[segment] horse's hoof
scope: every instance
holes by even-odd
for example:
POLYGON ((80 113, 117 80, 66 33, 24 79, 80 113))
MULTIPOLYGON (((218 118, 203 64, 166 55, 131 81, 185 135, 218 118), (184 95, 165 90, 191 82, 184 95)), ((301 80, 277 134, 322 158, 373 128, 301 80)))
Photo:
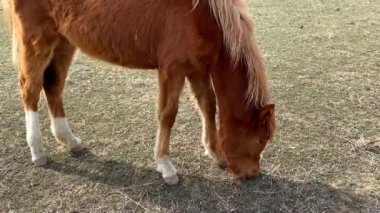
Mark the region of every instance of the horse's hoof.
POLYGON ((37 167, 41 167, 46 165, 47 163, 47 157, 45 156, 43 156, 37 159, 33 160, 33 164, 37 167))
POLYGON ((227 165, 225 161, 220 161, 222 162, 217 162, 217 165, 220 169, 225 170, 227 167, 227 165))
POLYGON ((82 154, 85 149, 85 147, 81 144, 78 145, 70 149, 70 152, 74 155, 78 155, 82 154))
POLYGON ((205 149, 204 154, 205 156, 210 157, 211 157, 210 152, 208 149, 205 149))
POLYGON ((174 185, 178 184, 179 180, 178 176, 176 175, 175 175, 168 177, 164 177, 165 182, 170 185, 174 185))

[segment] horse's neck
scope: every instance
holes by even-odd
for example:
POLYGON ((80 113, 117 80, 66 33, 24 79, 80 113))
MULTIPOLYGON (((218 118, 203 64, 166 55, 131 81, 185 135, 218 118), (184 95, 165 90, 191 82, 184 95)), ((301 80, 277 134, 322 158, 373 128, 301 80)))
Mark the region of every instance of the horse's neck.
POLYGON ((236 121, 244 122, 248 120, 250 116, 252 116, 253 111, 247 107, 246 96, 247 87, 248 83, 247 74, 243 67, 238 65, 234 67, 234 66, 229 63, 223 63, 216 67, 218 67, 213 73, 212 77, 215 91, 218 101, 219 115, 222 120, 227 119, 229 120, 232 119, 236 121))

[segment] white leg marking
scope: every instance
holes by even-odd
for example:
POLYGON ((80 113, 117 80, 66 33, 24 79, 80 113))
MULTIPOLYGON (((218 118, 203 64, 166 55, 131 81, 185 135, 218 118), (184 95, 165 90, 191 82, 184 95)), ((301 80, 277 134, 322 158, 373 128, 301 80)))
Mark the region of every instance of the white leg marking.
POLYGON ((177 184, 179 180, 177 175, 176 174, 177 172, 174 166, 168 157, 163 157, 165 158, 161 158, 157 159, 157 171, 159 171, 166 182, 167 183, 171 185, 173 185, 177 184))
POLYGON ((12 30, 12 61, 15 68, 18 69, 19 67, 18 53, 19 53, 18 49, 17 38, 16 31, 14 30, 12 30))
POLYGON ((161 158, 157 160, 157 171, 161 172, 164 179, 165 178, 170 177, 176 175, 176 171, 177 172, 174 166, 170 160, 169 158, 161 158))
POLYGON ((201 113, 202 129, 202 142, 204 146, 205 150, 205 155, 211 157, 211 153, 209 152, 211 152, 209 148, 207 135, 207 131, 206 124, 207 126, 206 120, 202 114, 201 113))
POLYGON ((212 140, 212 139, 208 137, 210 133, 208 131, 208 125, 209 125, 203 115, 201 113, 202 127, 202 142, 204 146, 205 150, 204 154, 209 157, 215 160, 217 159, 216 155, 210 148, 210 141, 208 140, 212 140))
POLYGON ((81 144, 79 139, 74 136, 69 126, 66 118, 65 117, 57 118, 53 118, 52 116, 51 121, 51 130, 57 141, 64 144, 68 146, 71 151, 78 152, 82 151, 84 148, 81 144))
POLYGON ((27 110, 25 113, 26 127, 26 137, 28 145, 29 145, 32 157, 32 161, 38 166, 42 166, 42 165, 46 164, 46 156, 43 150, 43 148, 41 142, 41 134, 39 124, 39 117, 38 112, 30 111, 32 110, 27 110))

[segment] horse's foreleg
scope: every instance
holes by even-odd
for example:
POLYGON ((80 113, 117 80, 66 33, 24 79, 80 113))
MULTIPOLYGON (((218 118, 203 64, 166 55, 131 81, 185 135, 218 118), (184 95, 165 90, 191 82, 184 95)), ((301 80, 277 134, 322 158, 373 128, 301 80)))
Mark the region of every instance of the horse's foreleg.
POLYGON ((203 129, 202 134, 202 141, 205 148, 205 154, 212 158, 220 165, 224 164, 224 160, 221 153, 220 146, 218 142, 217 132, 215 120, 216 108, 216 100, 215 96, 208 73, 192 73, 187 76, 190 83, 191 88, 194 95, 195 96, 202 120, 202 125, 203 129))
POLYGON ((75 47, 70 44, 65 38, 61 38, 59 43, 54 52, 53 58, 45 70, 44 75, 44 81, 43 86, 48 104, 49 108, 49 112, 51 120, 51 130, 57 141, 68 146, 69 150, 75 153, 81 152, 84 148, 81 144, 79 139, 74 136, 68 124, 67 120, 65 116, 62 98, 62 94, 64 89, 64 86, 68 71, 70 65, 75 51, 75 47))
POLYGON ((47 158, 41 142, 41 134, 39 125, 38 104, 40 95, 43 85, 44 70, 50 60, 51 54, 51 50, 49 47, 41 45, 37 46, 38 42, 33 43, 30 40, 30 43, 24 43, 20 46, 19 57, 19 62, 20 82, 23 104, 24 104, 26 125, 26 136, 27 142, 30 148, 33 163, 37 166, 44 166, 47 162, 47 158))
POLYGON ((167 183, 173 185, 178 183, 178 177, 174 165, 171 163, 169 153, 169 145, 170 135, 171 129, 174 124, 176 115, 178 110, 179 97, 183 87, 185 75, 179 70, 164 69, 160 69, 159 72, 159 99, 157 117, 158 115, 158 124, 157 139, 155 147, 155 158, 157 165, 157 170, 162 173, 162 176, 167 183))

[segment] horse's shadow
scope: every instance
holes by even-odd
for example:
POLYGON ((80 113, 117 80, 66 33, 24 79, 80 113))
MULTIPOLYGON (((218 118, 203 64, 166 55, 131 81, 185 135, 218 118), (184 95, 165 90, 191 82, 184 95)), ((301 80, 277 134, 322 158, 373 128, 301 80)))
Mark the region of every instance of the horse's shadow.
MULTIPOLYGON (((58 172, 83 178, 87 181, 105 184, 123 193, 130 195, 140 201, 141 205, 147 203, 169 210, 184 212, 216 212, 224 211, 253 212, 301 212, 313 210, 319 212, 331 211, 344 212, 375 212, 376 206, 375 198, 371 198, 340 190, 319 182, 296 182, 266 174, 260 174, 255 180, 243 183, 230 180, 214 180, 192 175, 180 175, 181 183, 176 186, 165 185, 159 174, 152 169, 139 168, 130 164, 116 161, 105 161, 88 151, 83 155, 76 158, 81 163, 65 163, 57 161, 52 161, 47 168, 58 172)), ((136 204, 136 209, 141 207, 136 204)))

